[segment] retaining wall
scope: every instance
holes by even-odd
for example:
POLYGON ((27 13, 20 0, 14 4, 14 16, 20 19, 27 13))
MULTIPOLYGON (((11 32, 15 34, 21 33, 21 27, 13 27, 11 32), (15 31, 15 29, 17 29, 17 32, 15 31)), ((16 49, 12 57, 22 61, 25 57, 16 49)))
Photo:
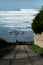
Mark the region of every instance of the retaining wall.
POLYGON ((39 46, 43 48, 43 32, 40 36, 40 34, 34 34, 34 44, 39 46))

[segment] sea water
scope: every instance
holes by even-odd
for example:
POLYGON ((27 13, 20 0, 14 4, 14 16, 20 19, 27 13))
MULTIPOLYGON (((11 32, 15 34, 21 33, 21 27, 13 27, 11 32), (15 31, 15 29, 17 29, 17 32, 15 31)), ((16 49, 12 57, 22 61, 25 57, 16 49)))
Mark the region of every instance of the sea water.
POLYGON ((38 12, 38 10, 36 9, 17 9, 19 10, 11 11, 0 11, 0 38, 4 39, 9 42, 16 42, 16 40, 21 41, 33 41, 34 39, 34 32, 33 34, 31 23, 32 25, 33 20, 38 12))

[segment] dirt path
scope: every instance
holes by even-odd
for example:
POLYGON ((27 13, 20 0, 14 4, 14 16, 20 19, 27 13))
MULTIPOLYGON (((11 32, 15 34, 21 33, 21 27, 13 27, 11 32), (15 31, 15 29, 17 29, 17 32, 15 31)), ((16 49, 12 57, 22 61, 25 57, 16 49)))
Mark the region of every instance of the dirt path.
POLYGON ((1 59, 0 60, 0 65, 43 65, 43 58, 41 58, 38 54, 33 51, 26 45, 19 45, 15 48, 8 54, 1 59))

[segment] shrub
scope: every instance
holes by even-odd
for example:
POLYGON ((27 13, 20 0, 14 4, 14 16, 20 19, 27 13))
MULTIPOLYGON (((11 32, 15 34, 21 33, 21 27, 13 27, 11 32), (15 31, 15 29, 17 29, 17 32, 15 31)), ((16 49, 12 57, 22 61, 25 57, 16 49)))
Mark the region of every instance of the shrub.
POLYGON ((36 16, 34 20, 33 19, 32 27, 33 31, 37 34, 41 34, 43 31, 43 7, 36 16))

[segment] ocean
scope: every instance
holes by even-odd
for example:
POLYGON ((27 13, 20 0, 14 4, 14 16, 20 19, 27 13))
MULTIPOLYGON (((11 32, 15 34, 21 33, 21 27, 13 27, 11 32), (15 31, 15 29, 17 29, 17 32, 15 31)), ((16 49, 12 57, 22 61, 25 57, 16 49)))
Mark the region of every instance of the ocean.
POLYGON ((0 11, 0 38, 4 39, 8 42, 16 42, 16 40, 20 41, 24 41, 22 42, 26 41, 27 42, 35 40, 34 39, 34 32, 32 30, 32 26, 31 25, 33 21, 32 21, 35 17, 38 12, 39 12, 38 9, 17 9, 13 11, 0 11))

